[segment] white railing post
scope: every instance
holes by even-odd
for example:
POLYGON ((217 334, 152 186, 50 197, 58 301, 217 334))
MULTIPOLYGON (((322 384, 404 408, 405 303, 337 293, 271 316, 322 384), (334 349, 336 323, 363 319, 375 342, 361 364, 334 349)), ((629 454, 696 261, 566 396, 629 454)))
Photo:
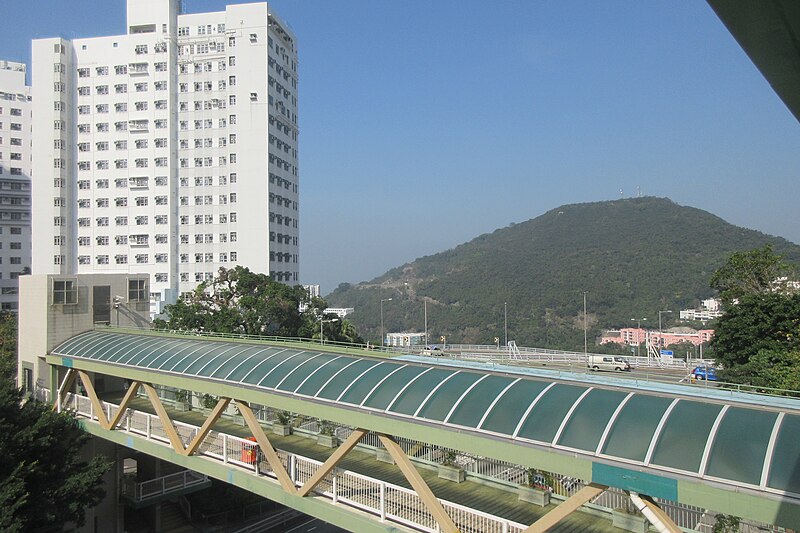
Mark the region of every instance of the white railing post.
MULTIPOLYGON (((111 405, 105 402, 102 402, 105 404, 106 412, 106 417, 109 422, 112 418, 111 413, 111 405)), ((115 428, 109 428, 112 430, 115 428)))
POLYGON ((151 425, 152 427, 151 420, 151 415, 148 414, 146 417, 146 435, 148 440, 151 440, 151 432, 152 430, 151 425))
POLYGON ((338 496, 337 492, 338 488, 338 475, 334 472, 332 479, 332 490, 333 498, 332 500, 335 505, 338 501, 338 496))
POLYGON ((297 477, 296 458, 295 454, 291 454, 289 463, 290 469, 290 479, 296 486, 297 482, 297 477))
POLYGON ((381 481, 380 486, 380 516, 382 521, 386 521, 386 483, 381 481))
POLYGON ((227 448, 228 442, 227 435, 223 433, 222 438, 222 445, 223 463, 227 464, 228 462, 228 457, 227 448))

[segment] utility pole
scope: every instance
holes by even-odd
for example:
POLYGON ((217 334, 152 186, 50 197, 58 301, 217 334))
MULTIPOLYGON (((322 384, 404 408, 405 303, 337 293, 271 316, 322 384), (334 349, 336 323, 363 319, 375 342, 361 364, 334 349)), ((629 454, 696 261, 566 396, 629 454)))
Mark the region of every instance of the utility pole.
POLYGON ((587 291, 583 291, 583 301, 584 335, 584 355, 588 357, 588 344, 587 329, 588 331, 587 324, 588 326, 587 317, 587 291))

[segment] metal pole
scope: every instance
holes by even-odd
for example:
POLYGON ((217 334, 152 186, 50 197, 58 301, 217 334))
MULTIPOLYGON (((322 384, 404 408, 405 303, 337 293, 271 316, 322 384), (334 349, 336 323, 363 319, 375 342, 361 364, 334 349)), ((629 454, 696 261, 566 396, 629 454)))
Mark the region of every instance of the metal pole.
POLYGON ((508 343, 507 322, 507 302, 504 302, 504 330, 505 346, 508 347, 508 343))
POLYGON ((380 303, 381 319, 381 346, 383 349, 384 345, 384 325, 383 304, 384 302, 393 300, 391 299, 393 298, 389 298, 385 299, 381 299, 380 303))
POLYGON ((424 298, 423 303, 424 301, 424 323, 425 339, 424 343, 427 348, 428 344, 428 334, 427 313, 427 298, 424 298))
POLYGON ((588 352, 587 329, 587 291, 583 291, 583 304, 584 310, 583 308, 584 318, 584 355, 587 356, 588 352))
POLYGON ((323 344, 324 344, 323 325, 323 316, 320 316, 320 343, 323 344))

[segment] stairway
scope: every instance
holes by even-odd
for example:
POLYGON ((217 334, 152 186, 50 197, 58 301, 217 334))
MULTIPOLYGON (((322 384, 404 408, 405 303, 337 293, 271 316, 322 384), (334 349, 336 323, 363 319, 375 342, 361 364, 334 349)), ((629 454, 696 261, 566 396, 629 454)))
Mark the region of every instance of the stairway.
POLYGON ((161 520, 161 527, 159 533, 197 533, 199 530, 191 525, 186 519, 177 503, 172 501, 165 501, 160 504, 161 520))

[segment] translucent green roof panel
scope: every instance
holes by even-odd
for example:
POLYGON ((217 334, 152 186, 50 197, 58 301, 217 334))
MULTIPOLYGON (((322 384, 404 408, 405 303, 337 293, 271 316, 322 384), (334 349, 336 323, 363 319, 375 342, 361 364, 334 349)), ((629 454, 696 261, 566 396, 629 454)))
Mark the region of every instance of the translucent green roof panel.
POLYGON ((550 383, 544 381, 520 380, 505 391, 487 414, 480 429, 504 434, 509 436, 513 435, 519 422, 531 404, 550 383))
POLYGON ((170 367, 169 361, 173 361, 173 364, 184 358, 189 357, 194 360, 212 351, 219 346, 211 345, 210 343, 205 345, 190 343, 186 349, 177 352, 165 351, 156 355, 146 363, 149 368, 165 370, 170 367))
POLYGON ((787 414, 783 418, 775 444, 767 482, 768 487, 800 495, 800 457, 798 453, 798 443, 800 443, 800 416, 787 414))
POLYGON ((245 345, 225 354, 222 362, 214 368, 209 370, 211 377, 218 379, 229 379, 230 374, 241 365, 243 365, 257 356, 258 354, 263 352, 263 347, 249 346, 245 345))
POLYGON ((495 398, 497 393, 516 380, 513 378, 502 376, 495 376, 491 375, 476 384, 457 405, 452 414, 446 421, 450 423, 473 428, 477 427, 482 419, 484 414, 495 398))
POLYGON ((768 443, 777 417, 777 413, 735 407, 731 407, 726 412, 717 430, 710 452, 706 469, 706 475, 748 483, 759 486, 768 443))
POLYGON ((287 352, 285 349, 271 348, 261 349, 256 352, 253 356, 245 360, 238 366, 229 372, 225 379, 234 382, 240 382, 251 373, 259 372, 263 375, 268 369, 262 371, 256 367, 263 364, 271 369, 278 361, 278 359, 284 357, 287 352), (269 361, 275 357, 277 361, 269 361))
POLYGON ((207 366, 211 366, 215 368, 222 362, 222 356, 233 348, 226 344, 219 344, 200 357, 195 357, 187 356, 183 358, 173 358, 161 365, 161 368, 173 372, 186 372, 187 369, 203 362, 207 366))
POLYGON ((315 373, 318 369, 322 368, 328 363, 340 357, 328 354, 317 354, 317 357, 308 359, 300 365, 294 368, 275 388, 288 392, 292 392, 311 375, 315 373))
POLYGON ((418 366, 401 366, 393 365, 395 370, 375 386, 362 401, 362 406, 384 410, 391 404, 396 397, 405 387, 428 369, 418 366))
POLYGON ((360 405, 373 389, 392 373, 402 368, 402 365, 398 365, 387 363, 382 363, 373 367, 362 376, 357 379, 348 389, 347 388, 338 400, 342 402, 360 405))
POLYGON ((126 360, 135 354, 143 350, 147 350, 151 351, 155 348, 159 348, 165 344, 165 339, 154 338, 152 339, 147 339, 138 345, 131 343, 121 343, 117 342, 118 347, 114 352, 109 354, 106 360, 110 362, 121 362, 126 360))
POLYGON ((661 432, 651 460, 651 464, 697 473, 699 469, 709 433, 722 407, 717 404, 706 404, 694 401, 680 400, 670 414, 661 432))
POLYGON ((597 389, 592 389, 581 401, 574 410, 567 421, 558 440, 557 444, 563 446, 582 450, 593 453, 595 452, 605 429, 616 409, 628 394, 620 391, 597 389))
POLYGON ((331 378, 322 388, 316 396, 317 397, 330 400, 337 400, 341 395, 360 375, 381 364, 379 361, 364 359, 345 367, 331 378))
POLYGON ((449 377, 456 373, 453 371, 433 368, 421 375, 402 392, 397 397, 389 410, 393 412, 409 415, 413 415, 435 387, 440 384, 449 377))
POLYGON ((186 368, 186 374, 200 375, 204 376, 213 374, 215 370, 237 355, 248 349, 244 346, 231 346, 226 344, 225 349, 218 353, 216 357, 201 364, 197 363, 193 363, 186 368))
POLYGON ((303 373, 303 368, 307 372, 314 370, 304 364, 310 362, 315 362, 321 355, 320 353, 308 352, 302 352, 287 359, 266 376, 262 381, 258 383, 258 387, 276 388, 281 381, 297 369, 299 373, 303 373))
POLYGON ((634 394, 625 404, 615 420, 608 434, 601 453, 636 461, 644 462, 653 435, 664 413, 672 402, 672 398, 661 397, 641 394, 634 394))
MULTIPOLYGON (((229 380, 256 385, 259 382, 272 370, 279 364, 284 361, 287 356, 287 350, 272 350, 257 358, 262 360, 254 366, 249 364, 235 371, 229 380)), ((295 352, 288 352, 290 354, 295 352)))
POLYGON ((479 379, 484 376, 482 374, 467 372, 460 372, 448 380, 439 387, 421 408, 417 415, 419 417, 439 421, 443 421, 453 406, 463 393, 479 379))
POLYGON ((557 383, 542 396, 530 412, 520 428, 518 437, 546 443, 552 442, 564 418, 574 403, 588 388, 577 386, 557 383))
POLYGON ((318 368, 313 374, 309 375, 305 382, 300 385, 296 392, 303 395, 314 396, 318 393, 324 384, 336 374, 341 371, 346 367, 355 363, 358 359, 350 357, 339 357, 318 368))

